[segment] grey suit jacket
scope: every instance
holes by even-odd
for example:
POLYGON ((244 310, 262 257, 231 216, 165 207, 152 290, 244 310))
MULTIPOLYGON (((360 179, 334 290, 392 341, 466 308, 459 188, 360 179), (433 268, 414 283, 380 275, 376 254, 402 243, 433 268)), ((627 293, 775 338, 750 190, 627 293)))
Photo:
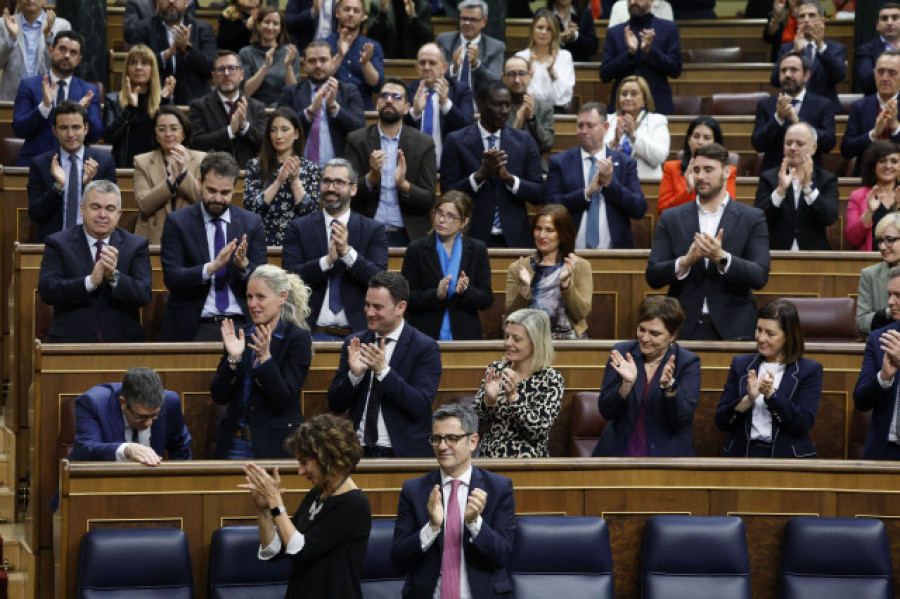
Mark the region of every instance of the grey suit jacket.
POLYGON ((139 210, 135 233, 148 239, 151 244, 160 244, 165 220, 168 213, 200 201, 199 168, 200 163, 205 156, 204 152, 188 149, 189 157, 185 177, 176 188, 174 206, 172 200, 172 194, 167 183, 167 174, 161 151, 156 150, 135 156, 134 161, 134 192, 139 210))
MULTIPOLYGON (((858 289, 858 294, 856 310, 856 327, 859 334, 868 335, 872 329, 872 321, 877 312, 884 313, 887 303, 888 296, 886 288, 889 280, 888 274, 891 267, 883 261, 876 264, 863 268, 860 274, 858 289)), ((891 319, 887 319, 884 323, 877 323, 876 329, 889 323, 891 319)))
MULTIPOLYGON (((503 69, 505 50, 505 43, 482 33, 479 45, 479 66, 471 71, 473 96, 481 84, 489 80, 499 80, 503 69)), ((453 53, 460 44, 461 34, 457 31, 443 33, 437 36, 435 41, 444 53, 448 61, 452 64, 453 53)), ((450 77, 458 77, 458 73, 451 73, 450 77)))
MULTIPOLYGON (((11 41, 6 26, 0 27, 0 68, 2 68, 2 77, 0 77, 0 100, 14 100, 25 65, 25 37, 22 33, 24 17, 21 13, 16 13, 15 17, 20 32, 15 42, 11 41)), ((51 28, 51 35, 46 38, 40 36, 37 49, 38 55, 37 74, 49 72, 50 62, 48 48, 54 36, 61 31, 73 29, 68 20, 57 16, 51 28)))
POLYGON ((250 126, 245 135, 236 134, 230 139, 227 130, 230 120, 216 90, 190 102, 189 117, 192 128, 192 137, 191 146, 196 149, 206 151, 223 151, 232 154, 243 170, 248 161, 257 156, 266 134, 266 121, 265 104, 250 97, 242 96, 247 98, 247 120, 250 126))

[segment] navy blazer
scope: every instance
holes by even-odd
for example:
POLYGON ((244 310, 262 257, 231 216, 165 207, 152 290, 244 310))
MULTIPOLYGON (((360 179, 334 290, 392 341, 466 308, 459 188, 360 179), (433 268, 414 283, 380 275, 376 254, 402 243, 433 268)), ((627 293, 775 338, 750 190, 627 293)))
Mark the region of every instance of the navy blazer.
MULTIPOLYGON (((767 402, 772 420, 772 458, 815 458, 817 454, 809 433, 814 423, 822 390, 823 370, 821 363, 801 357, 798 361, 785 365, 785 371, 779 386, 767 402)), ((752 426, 752 407, 743 413, 736 411, 735 407, 747 393, 747 377, 750 370, 758 371, 763 359, 760 353, 733 357, 727 381, 715 413, 715 421, 718 428, 728 433, 722 452, 722 457, 747 457, 752 426)))
POLYGON ((192 149, 206 152, 221 151, 231 154, 243 170, 249 161, 259 155, 260 148, 267 135, 266 126, 266 106, 260 101, 248 96, 241 96, 247 99, 246 119, 249 124, 246 134, 229 137, 228 130, 230 119, 217 92, 213 91, 191 101, 189 109, 189 117, 192 129, 191 144, 192 149))
MULTIPOLYGON (((51 113, 45 118, 40 112, 39 107, 43 100, 43 74, 26 78, 20 81, 15 97, 12 127, 16 135, 25 140, 17 159, 16 166, 28 166, 32 158, 41 154, 58 148, 58 141, 52 129, 51 113)), ((103 127, 99 93, 97 87, 73 76, 71 82, 68 98, 74 101, 79 101, 91 90, 94 94, 88 108, 88 128, 85 139, 86 144, 94 143, 103 136, 103 127)))
POLYGON ((105 280, 92 292, 88 293, 85 287, 85 278, 93 272, 94 260, 82 226, 77 225, 46 238, 37 291, 45 303, 53 307, 53 317, 47 341, 59 343, 124 342, 144 341, 144 336, 140 321, 140 307, 150 304, 152 275, 148 240, 118 228, 114 230, 109 239, 109 245, 118 250, 117 267, 119 278, 115 287, 105 280))
MULTIPOLYGON (((436 342, 406 322, 389 362, 390 370, 381 382, 381 409, 394 452, 395 457, 426 457, 434 454, 428 437, 431 433, 432 404, 435 398, 442 370, 440 351, 436 342)), ((369 329, 349 336, 343 345, 338 369, 328 391, 329 409, 338 413, 347 411, 357 430, 367 401, 372 372, 368 370, 358 385, 354 388, 348 376, 347 348, 352 338, 358 337, 362 343, 375 343, 375 333, 369 329)))
MULTIPOLYGON (((590 62, 599 50, 599 42, 596 32, 596 28, 593 16, 589 5, 585 5, 577 16, 572 18, 577 22, 578 28, 578 36, 576 40, 570 44, 560 43, 561 48, 568 50, 571 53, 573 62, 590 62)), ((564 30, 558 15, 555 17, 560 31, 564 30)))
MULTIPOLYGON (((50 173, 50 167, 54 155, 61 153, 60 161, 65 159, 65 153, 57 147, 34 158, 30 161, 29 178, 27 186, 28 198, 28 213, 30 220, 39 225, 33 243, 43 243, 46 237, 63 229, 63 210, 65 194, 55 189, 55 181, 50 173)), ((115 183, 117 179, 114 160, 110 154, 85 146, 84 160, 93 159, 98 163, 98 168, 93 180, 107 180, 115 183)))
POLYGON ((765 212, 769 233, 770 248, 774 250, 790 250, 795 238, 800 250, 831 250, 827 236, 827 227, 837 221, 839 214, 839 199, 837 177, 816 164, 811 182, 819 189, 819 195, 810 206, 803 197, 795 204, 793 185, 788 187, 786 195, 779 207, 774 206, 771 199, 771 194, 778 186, 779 165, 760 174, 754 206, 765 212))
MULTIPOLYGON (((274 331, 270 341, 270 359, 257 367, 253 367, 252 350, 247 343, 240 362, 234 371, 228 363, 228 353, 224 352, 210 387, 211 396, 214 402, 226 406, 226 412, 219 421, 215 455, 215 459, 227 459, 240 420, 250 427, 253 459, 293 458, 284 446, 284 442, 303 421, 300 402, 301 390, 311 364, 312 352, 311 334, 308 330, 282 320, 274 331), (249 398, 245 407, 244 394, 247 377, 250 377, 249 398)), ((254 325, 247 325, 244 329, 245 340, 249 341, 254 325)))
MULTIPOLYGON (((372 96, 381 86, 384 80, 384 52, 379 42, 365 36, 360 32, 352 42, 345 58, 336 69, 332 75, 343 85, 354 85, 358 90, 365 110, 375 110, 375 105, 372 96), (379 73, 379 79, 374 85, 370 85, 365 79, 358 58, 366 43, 371 43, 373 47, 373 53, 368 63, 379 73)), ((339 30, 333 30, 331 34, 321 40, 327 42, 331 47, 333 55, 337 54, 337 48, 339 41, 339 30)))
POLYGON ((668 78, 678 78, 682 70, 679 27, 674 22, 656 17, 651 13, 637 20, 633 19, 611 28, 607 32, 600 69, 600 77, 603 82, 615 81, 611 92, 610 111, 616 104, 618 83, 625 77, 631 75, 642 75, 647 82, 656 105, 656 112, 667 115, 674 113, 674 104, 668 78), (633 55, 628 52, 625 36, 625 26, 630 26, 640 41, 639 31, 652 27, 655 31, 655 38, 648 52, 639 51, 633 55))
POLYGON ((900 383, 900 376, 895 375, 892 385, 887 389, 883 389, 876 378, 881 369, 884 355, 880 345, 880 337, 889 330, 900 330, 900 320, 871 332, 866 343, 861 371, 853 392, 853 397, 856 408, 862 412, 873 411, 866 437, 863 458, 872 460, 885 459, 887 448, 889 431, 895 408, 895 401, 900 383))
POLYGON ((692 265, 688 275, 682 281, 676 278, 675 263, 678 258, 685 255, 693 242, 694 234, 700 231, 698 208, 695 201, 664 210, 656 228, 645 276, 648 283, 654 290, 669 285, 668 295, 677 298, 685 311, 686 319, 680 338, 688 340, 699 323, 704 297, 707 301, 712 323, 723 339, 753 339, 757 320, 757 305, 751 289, 761 289, 767 282, 770 263, 768 231, 764 213, 757 209, 743 205, 732 198, 728 201, 718 227, 723 231, 722 249, 731 254, 731 263, 727 272, 721 273, 716 265, 701 258, 692 265))
POLYGON ((645 415, 645 422, 648 454, 652 457, 694 457, 696 453, 692 432, 692 422, 699 397, 701 381, 701 369, 700 358, 692 352, 676 344, 672 344, 667 350, 652 380, 646 381, 644 375, 644 358, 637 341, 618 342, 614 348, 623 355, 631 353, 640 375, 625 398, 618 393, 622 378, 607 361, 602 386, 598 400, 598 409, 607 422, 602 435, 592 455, 596 457, 624 457, 640 411, 645 385, 649 385, 645 415), (658 385, 663 368, 673 354, 676 358, 674 376, 676 383, 676 397, 666 398, 658 385))
POLYGON ((174 93, 174 103, 178 105, 188 105, 193 100, 209 93, 209 81, 216 57, 217 49, 211 25, 200 19, 185 15, 182 24, 191 26, 189 43, 190 47, 187 52, 178 53, 168 61, 163 60, 162 55, 170 46, 167 36, 166 26, 159 14, 138 23, 135 29, 131 45, 144 44, 150 47, 155 53, 161 82, 169 76, 175 76, 177 81, 174 93), (172 69, 172 60, 175 64, 175 70, 172 69))
MULTIPOLYGON (((357 258, 352 267, 347 269, 340 260, 332 267, 345 269, 341 284, 341 298, 351 330, 359 331, 367 328, 364 307, 369 278, 388 267, 388 246, 384 225, 351 211, 348 223, 348 245, 357 251, 357 258)), ((308 321, 310 328, 315 328, 328 285, 328 276, 320 267, 320 259, 328 253, 328 246, 324 215, 320 210, 314 213, 292 220, 286 231, 282 248, 282 267, 299 275, 312 291, 309 301, 310 314, 308 321)))
POLYGON ((464 235, 462 241, 460 268, 469 278, 469 286, 463 294, 455 293, 442 300, 437 297, 437 287, 444 276, 436 246, 436 234, 432 234, 411 242, 404 255, 401 273, 410 284, 410 295, 406 314, 408 322, 427 335, 438 340, 445 312, 449 312, 451 333, 454 340, 482 340, 482 330, 478 311, 487 309, 493 304, 493 295, 490 278, 491 271, 487 248, 483 242, 464 235))
MULTIPOLYGON (((73 461, 115 461, 115 453, 119 446, 126 442, 125 433, 125 419, 119 400, 122 383, 104 383, 91 388, 75 400, 75 437, 69 459, 73 461)), ((180 397, 174 391, 166 390, 160 417, 153 422, 150 429, 150 446, 161 457, 167 451, 169 460, 191 460, 191 436, 185 424, 180 397)))
MULTIPOLYGON (((473 599, 512 598, 513 589, 507 569, 510 560, 516 527, 514 494, 510 479, 473 466, 469 491, 478 488, 484 490, 489 498, 481 514, 482 522, 478 535, 473 539, 464 524, 462 544, 468 580, 473 599)), ((402 595, 409 599, 432 599, 441 572, 444 535, 443 529, 426 552, 422 552, 419 532, 429 521, 428 503, 430 494, 435 485, 441 485, 441 470, 436 470, 424 475, 404 482, 398 504, 391 555, 394 567, 407 575, 402 595)))
MULTIPOLYGON (((340 108, 336 116, 326 109, 329 132, 334 150, 335 157, 343 157, 346 137, 351 132, 366 126, 362 97, 356 86, 348 83, 341 82, 336 93, 336 101, 340 108)), ((313 84, 309 79, 305 79, 299 83, 287 86, 282 91, 278 106, 286 106, 292 108, 299 116, 305 139, 309 139, 309 132, 312 122, 306 113, 306 109, 312 102, 312 92, 313 84)))
MULTIPOLYGON (((874 94, 855 101, 851 104, 851 108, 841 146, 841 154, 846 160, 858 157, 853 176, 859 176, 860 172, 862 155, 872 142, 869 137, 869 132, 874 128, 880 106, 878 96, 874 94)), ((900 144, 900 134, 896 135, 891 135, 890 140, 900 144)))
MULTIPOLYGON (((299 55, 303 56, 305 49, 314 38, 318 22, 319 16, 312 13, 313 0, 288 0, 283 13, 285 26, 291 37, 291 41, 296 47, 299 55)), ((334 8, 335 0, 326 0, 332 3, 332 30, 338 30, 338 25, 334 8)))
MULTIPOLYGON (((816 95, 830 100, 836 114, 842 114, 843 110, 837 94, 837 86, 846 79, 846 46, 833 40, 825 39, 826 47, 824 53, 817 53, 810 70, 810 75, 805 88, 816 95)), ((774 65, 770 80, 773 87, 780 87, 778 68, 778 61, 780 57, 794 50, 794 42, 789 42, 782 45, 774 65)))
POLYGON ((866 95, 876 94, 877 90, 874 75, 874 70, 877 59, 886 49, 885 44, 882 40, 880 34, 876 34, 875 38, 866 43, 856 47, 854 55, 853 67, 854 75, 855 90, 866 95))
MULTIPOLYGON (((161 242, 160 256, 163 270, 163 281, 170 293, 159 337, 160 341, 193 341, 199 324, 202 311, 212 283, 212 278, 203 281, 203 266, 215 257, 210 255, 205 225, 201 208, 202 204, 198 203, 169 213, 165 219, 161 242)), ((248 265, 244 272, 238 271, 231 259, 226 267, 228 284, 245 317, 249 317, 246 300, 246 284, 250 275, 257 266, 267 263, 266 242, 264 225, 259 215, 232 205, 229 209, 232 223, 226 228, 226 243, 233 239, 240 240, 246 233, 248 265)))
MULTIPOLYGON (((441 139, 446 140, 448 134, 473 124, 474 120, 474 112, 473 93, 468 85, 460 84, 457 79, 444 75, 448 85, 448 97, 452 104, 451 108, 445 114, 439 111, 439 120, 441 131, 441 139)), ((420 85, 420 80, 415 80, 407 85, 407 95, 411 105, 420 85)), ((421 130, 422 126, 422 114, 417 121, 412 116, 410 111, 404 117, 404 123, 421 130)))
POLYGON ((441 188, 445 191, 453 189, 462 191, 473 197, 473 210, 469 232, 471 236, 487 243, 490 238, 495 209, 499 207, 502 229, 508 248, 532 248, 533 244, 525 202, 541 203, 544 187, 541 166, 541 157, 536 143, 529 133, 506 126, 500 132, 500 148, 507 153, 507 171, 520 179, 519 187, 515 195, 496 175, 484 181, 478 191, 473 190, 469 177, 480 168, 485 150, 478 123, 450 134, 446 139, 441 158, 441 188))
MULTIPOLYGON (((784 138, 790 123, 786 120, 781 125, 775 120, 777 94, 758 101, 751 141, 755 151, 765 153, 760 168, 760 172, 781 166, 784 156, 784 138)), ((799 120, 807 123, 816 129, 818 141, 814 159, 817 164, 821 164, 821 156, 831 151, 835 146, 836 138, 834 111, 833 106, 829 100, 816 95, 807 90, 798 115, 799 120)))
MULTIPOLYGON (((602 195, 607 207, 606 215, 611 237, 611 249, 633 248, 633 234, 631 226, 631 219, 641 220, 647 210, 647 201, 641 190, 636 161, 632 158, 616 151, 607 149, 608 155, 613 162, 613 177, 608 186, 602 189, 602 195)), ((580 146, 576 146, 551 157, 549 170, 545 184, 544 203, 561 203, 570 211, 576 232, 579 230, 582 218, 591 203, 585 200, 584 172, 580 146)))

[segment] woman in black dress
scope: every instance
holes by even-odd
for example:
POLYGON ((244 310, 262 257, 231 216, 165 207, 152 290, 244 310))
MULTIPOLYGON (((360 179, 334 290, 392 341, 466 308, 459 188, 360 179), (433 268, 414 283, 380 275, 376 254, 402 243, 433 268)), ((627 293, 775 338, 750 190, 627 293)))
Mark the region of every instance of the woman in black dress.
POLYGON ((286 443, 287 449, 294 454, 299 464, 298 473, 309 480, 312 487, 291 519, 287 513, 280 490, 281 480, 276 467, 271 476, 262 468, 251 462, 244 466, 246 483, 239 486, 250 490, 258 515, 261 559, 278 559, 286 557, 292 560, 291 574, 285 598, 344 599, 361 598, 360 574, 367 547, 371 524, 371 510, 367 498, 350 477, 363 453, 350 420, 331 414, 321 414, 304 423, 286 443))

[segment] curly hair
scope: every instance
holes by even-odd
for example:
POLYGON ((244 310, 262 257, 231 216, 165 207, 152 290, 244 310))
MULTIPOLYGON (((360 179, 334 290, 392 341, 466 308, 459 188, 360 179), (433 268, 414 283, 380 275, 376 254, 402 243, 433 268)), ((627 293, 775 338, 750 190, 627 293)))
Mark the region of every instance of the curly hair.
POLYGON ((309 458, 316 459, 326 478, 333 478, 353 472, 362 455, 362 450, 352 423, 349 419, 329 413, 324 413, 305 421, 285 443, 285 448, 299 460, 309 458))

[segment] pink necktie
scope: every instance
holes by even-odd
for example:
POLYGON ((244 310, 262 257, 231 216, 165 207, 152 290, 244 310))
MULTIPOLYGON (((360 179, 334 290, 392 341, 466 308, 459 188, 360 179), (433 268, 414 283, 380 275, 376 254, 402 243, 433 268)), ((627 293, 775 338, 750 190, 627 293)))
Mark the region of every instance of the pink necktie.
POLYGON ((461 529, 461 521, 457 493, 461 481, 452 479, 450 495, 448 499, 444 528, 444 536, 442 560, 441 585, 441 599, 459 599, 460 595, 461 543, 462 536, 461 529))

